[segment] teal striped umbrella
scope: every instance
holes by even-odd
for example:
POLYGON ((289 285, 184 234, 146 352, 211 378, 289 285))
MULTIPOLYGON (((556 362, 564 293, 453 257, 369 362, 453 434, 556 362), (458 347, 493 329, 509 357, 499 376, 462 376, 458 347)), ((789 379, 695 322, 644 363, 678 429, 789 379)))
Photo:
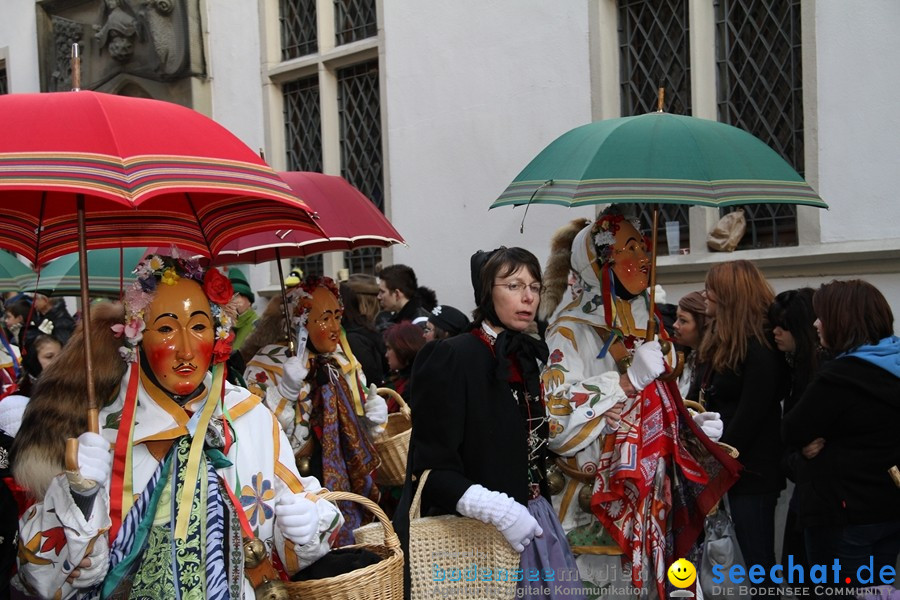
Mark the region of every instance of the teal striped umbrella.
POLYGON ((14 291, 18 292, 23 290, 22 284, 33 275, 32 270, 13 255, 4 251, 0 251, 0 292, 14 291))
POLYGON ((741 129, 712 120, 656 112, 638 116, 597 121, 568 131, 547 146, 518 175, 491 207, 530 204, 554 204, 572 207, 596 204, 631 203, 700 205, 714 207, 768 203, 799 204, 827 208, 826 204, 801 176, 779 155, 761 140, 741 129))
MULTIPOLYGON (((144 256, 147 248, 128 248, 92 250, 87 251, 88 279, 89 295, 119 298, 122 292, 135 278, 131 271, 144 256)), ((42 269, 39 277, 31 271, 25 289, 40 291, 48 295, 62 296, 79 294, 81 290, 78 253, 71 253, 54 260, 42 269)))

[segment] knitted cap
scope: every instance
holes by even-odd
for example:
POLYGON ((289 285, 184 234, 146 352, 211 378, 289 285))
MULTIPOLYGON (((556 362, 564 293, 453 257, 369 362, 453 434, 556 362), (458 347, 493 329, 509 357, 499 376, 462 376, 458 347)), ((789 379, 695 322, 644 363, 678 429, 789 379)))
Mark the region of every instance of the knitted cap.
POLYGON ((235 293, 240 294, 248 298, 251 303, 255 302, 255 296, 250 287, 247 279, 243 272, 239 268, 231 267, 228 272, 228 277, 232 284, 235 293))
POLYGON ((433 325, 453 336, 466 331, 470 326, 469 320, 463 312, 449 305, 437 305, 428 317, 428 319, 433 325))

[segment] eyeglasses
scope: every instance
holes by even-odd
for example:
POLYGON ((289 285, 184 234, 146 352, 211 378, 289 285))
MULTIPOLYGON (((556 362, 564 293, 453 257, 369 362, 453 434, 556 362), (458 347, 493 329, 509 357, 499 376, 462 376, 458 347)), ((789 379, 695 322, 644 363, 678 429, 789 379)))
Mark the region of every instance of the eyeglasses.
POLYGON ((504 287, 511 293, 522 293, 527 288, 535 295, 540 295, 543 288, 542 283, 533 283, 527 285, 521 282, 509 282, 507 283, 498 283, 494 284, 494 287, 504 287))

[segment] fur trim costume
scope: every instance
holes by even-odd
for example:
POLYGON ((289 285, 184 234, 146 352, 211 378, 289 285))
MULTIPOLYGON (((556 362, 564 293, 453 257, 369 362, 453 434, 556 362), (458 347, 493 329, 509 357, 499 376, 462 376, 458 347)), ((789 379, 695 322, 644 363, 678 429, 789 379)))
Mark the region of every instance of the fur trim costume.
POLYGON ((301 478, 295 467, 289 441, 273 416, 256 395, 224 381, 224 364, 232 342, 226 305, 233 295, 226 278, 214 269, 206 273, 188 261, 153 256, 139 264, 137 285, 126 298, 127 320, 120 308, 92 307, 94 349, 103 351, 94 361, 98 397, 107 399, 100 413, 100 434, 110 446, 113 458, 108 477, 87 490, 75 489, 63 469, 61 444, 85 430, 83 376, 66 374, 82 372, 83 341, 76 336, 46 371, 27 410, 16 444, 15 474, 35 491, 39 500, 21 518, 18 587, 42 597, 221 598, 252 598, 256 594, 245 576, 242 538, 257 537, 277 554, 285 570, 293 573, 327 553, 343 521, 335 505, 311 496, 304 514, 313 528, 309 540, 301 545, 285 536, 279 514, 300 514, 278 509, 301 501, 294 497, 322 490, 316 478, 301 478), (211 374, 205 369, 208 362, 216 362, 211 374))
MULTIPOLYGON (((672 547, 670 514, 675 508, 670 487, 675 478, 686 485, 707 485, 720 469, 708 474, 686 449, 683 438, 697 439, 695 426, 682 407, 676 386, 657 381, 633 398, 619 384, 627 362, 613 357, 624 353, 628 358, 643 342, 649 315, 649 300, 646 288, 633 296, 624 290, 614 271, 616 257, 613 248, 619 224, 625 219, 613 209, 571 236, 571 227, 560 231, 554 245, 561 245, 571 239, 570 282, 560 304, 543 308, 553 311, 546 337, 551 356, 542 373, 549 419, 550 449, 558 455, 557 466, 563 481, 552 501, 576 556, 582 578, 599 585, 609 583, 641 587, 643 581, 652 582, 663 597, 665 573, 672 547), (618 404, 623 405, 619 427, 608 424, 604 414, 618 404), (669 464, 677 463, 677 478, 669 464)), ((693 528, 702 527, 703 506, 711 507, 721 494, 717 483, 698 508, 686 506, 682 516, 693 528)), ((674 365, 674 352, 669 352, 667 363, 674 365)))

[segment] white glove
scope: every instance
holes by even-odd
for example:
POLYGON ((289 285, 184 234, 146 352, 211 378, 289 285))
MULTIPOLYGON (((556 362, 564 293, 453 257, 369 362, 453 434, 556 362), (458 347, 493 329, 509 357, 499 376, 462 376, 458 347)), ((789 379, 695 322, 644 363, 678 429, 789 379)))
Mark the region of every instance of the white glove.
POLYGON ((665 371, 665 364, 660 345, 657 341, 644 342, 645 343, 638 347, 634 353, 631 366, 627 370, 628 379, 638 392, 642 391, 646 387, 665 371))
POLYGON ((696 425, 714 442, 718 442, 722 435, 724 426, 719 413, 715 412, 705 412, 693 415, 693 419, 696 425))
POLYGON ((277 386, 280 394, 285 398, 289 400, 296 400, 299 396, 304 381, 308 373, 307 362, 308 364, 308 352, 305 348, 300 356, 292 356, 285 361, 283 368, 283 374, 277 386))
POLYGON ((365 415, 371 425, 372 433, 379 436, 384 430, 384 425, 387 421, 388 415, 388 410, 386 401, 377 393, 377 386, 371 383, 365 403, 365 415))
POLYGON ((469 487, 457 503, 456 509, 461 515, 476 519, 496 527, 514 549, 521 553, 535 536, 540 537, 543 533, 542 529, 535 519, 531 516, 526 507, 504 493, 489 490, 478 484, 469 487))
POLYGON ((110 443, 98 433, 84 432, 78 438, 78 452, 77 456, 79 471, 84 479, 95 482, 101 485, 106 485, 111 477, 113 458, 110 443))
POLYGON ((303 494, 290 494, 281 499, 274 509, 277 523, 286 537, 298 544, 303 546, 312 541, 318 529, 318 512, 314 502, 310 500, 303 494))

